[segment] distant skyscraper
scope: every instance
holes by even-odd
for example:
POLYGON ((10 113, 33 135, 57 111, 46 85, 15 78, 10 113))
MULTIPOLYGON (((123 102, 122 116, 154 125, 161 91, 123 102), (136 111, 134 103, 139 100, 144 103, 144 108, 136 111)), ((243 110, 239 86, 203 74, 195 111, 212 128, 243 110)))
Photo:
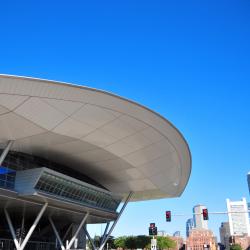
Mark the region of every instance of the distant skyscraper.
POLYGON ((250 195, 250 172, 249 171, 247 175, 247 179, 249 192, 250 195))
POLYGON ((189 237, 190 232, 194 227, 194 223, 193 218, 191 218, 187 220, 186 223, 186 237, 189 237))
POLYGON ((230 235, 245 235, 243 234, 250 236, 249 220, 248 207, 247 203, 245 198, 241 198, 243 199, 239 201, 231 201, 228 199, 226 200, 227 204, 227 206, 229 221, 230 235))
POLYGON ((220 235, 220 240, 221 244, 225 246, 226 249, 230 248, 229 247, 229 241, 230 233, 229 222, 222 222, 221 225, 220 229, 219 227, 220 235))
POLYGON ((205 209, 206 209, 206 207, 202 205, 196 205, 193 209, 194 217, 193 215, 194 223, 194 227, 198 229, 208 229, 208 222, 207 220, 203 220, 202 210, 205 209))

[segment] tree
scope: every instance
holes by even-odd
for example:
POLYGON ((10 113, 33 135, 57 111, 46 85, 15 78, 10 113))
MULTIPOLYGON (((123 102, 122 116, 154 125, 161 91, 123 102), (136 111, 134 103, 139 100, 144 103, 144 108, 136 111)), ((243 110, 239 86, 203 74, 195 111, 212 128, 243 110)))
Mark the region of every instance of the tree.
MULTIPOLYGON (((172 248, 175 248, 176 246, 176 242, 168 237, 158 236, 157 239, 157 245, 160 250, 172 248)), ((239 249, 234 249, 237 250, 239 249)))
POLYGON ((134 236, 128 236, 127 238, 126 236, 125 244, 125 248, 130 249, 136 249, 137 247, 136 241, 136 237, 134 236))
POLYGON ((150 244, 151 240, 152 239, 148 236, 144 235, 140 235, 136 237, 136 244, 137 248, 143 249, 146 248, 147 245, 150 244))
POLYGON ((237 244, 234 244, 230 246, 230 250, 242 250, 242 249, 241 245, 237 244))
POLYGON ((100 247, 101 237, 96 235, 95 234, 93 241, 96 247, 100 247))
POLYGON ((125 246, 125 242, 127 237, 126 236, 123 236, 116 238, 114 241, 115 248, 123 248, 124 250, 125 246))

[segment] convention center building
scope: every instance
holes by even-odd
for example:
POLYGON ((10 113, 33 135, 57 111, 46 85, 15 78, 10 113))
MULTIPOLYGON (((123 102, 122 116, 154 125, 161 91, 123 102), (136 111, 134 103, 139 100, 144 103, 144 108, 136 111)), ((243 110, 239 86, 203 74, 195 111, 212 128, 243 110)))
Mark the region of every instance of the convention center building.
POLYGON ((93 249, 98 249, 89 234, 87 224, 105 223, 106 225, 98 250, 102 250, 118 221, 128 202, 174 197, 180 196, 187 185, 191 170, 191 156, 188 145, 181 133, 167 120, 157 113, 135 102, 108 92, 87 87, 46 80, 5 75, 0 75, 0 250, 23 250, 86 249, 86 239, 90 239, 93 249))

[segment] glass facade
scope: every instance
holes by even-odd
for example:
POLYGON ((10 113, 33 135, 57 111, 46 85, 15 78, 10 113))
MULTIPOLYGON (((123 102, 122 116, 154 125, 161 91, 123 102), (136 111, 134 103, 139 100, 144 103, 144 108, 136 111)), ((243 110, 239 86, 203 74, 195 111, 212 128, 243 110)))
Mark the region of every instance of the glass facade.
POLYGON ((0 187, 6 188, 8 189, 12 189, 14 188, 15 180, 15 175, 16 175, 15 171, 12 170, 8 168, 6 168, 2 166, 0 166, 0 187))
POLYGON ((49 173, 45 171, 42 174, 35 187, 36 190, 42 192, 61 198, 75 202, 80 204, 85 205, 91 206, 97 208, 101 208, 102 210, 106 210, 114 212, 117 208, 120 203, 120 200, 114 198, 110 193, 102 192, 101 190, 89 187, 84 185, 84 183, 80 184, 71 180, 49 173))
MULTIPOLYGON (((0 187, 9 188, 14 188, 14 179, 15 171, 17 171, 37 168, 44 167, 51 169, 66 175, 77 179, 98 187, 105 189, 104 187, 92 179, 87 176, 72 169, 68 167, 39 157, 19 152, 10 151, 6 157, 3 163, 0 167, 0 176, 1 180, 0 183, 0 187)), ((0 150, 0 154, 3 152, 0 150)))
POLYGON ((120 198, 116 197, 101 185, 90 178, 72 169, 36 156, 30 155, 23 153, 11 151, 8 154, 0 168, 0 188, 15 189, 16 171, 44 168, 49 170, 43 172, 35 186, 34 189, 40 192, 55 196, 55 197, 77 203, 81 205, 85 205, 104 210, 115 212, 121 201, 120 198))

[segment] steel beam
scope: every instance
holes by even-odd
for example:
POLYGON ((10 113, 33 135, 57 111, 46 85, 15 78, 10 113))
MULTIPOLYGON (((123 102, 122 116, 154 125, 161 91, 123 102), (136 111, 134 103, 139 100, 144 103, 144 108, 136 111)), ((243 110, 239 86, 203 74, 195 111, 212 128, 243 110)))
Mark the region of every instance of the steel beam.
POLYGON ((67 246, 66 245, 66 250, 70 249, 77 237, 85 222, 88 216, 89 216, 89 212, 88 211, 82 220, 79 226, 74 235, 67 246))
POLYGON ((108 239, 116 225, 120 218, 130 199, 133 194, 133 192, 130 192, 121 209, 119 213, 117 218, 112 225, 108 233, 100 247, 99 250, 102 250, 104 247, 108 239))
POLYGON ((69 232, 73 225, 73 223, 71 223, 64 235, 62 239, 63 242, 66 238, 69 232))
POLYGON ((37 225, 40 220, 40 219, 47 207, 48 203, 45 203, 41 209, 32 226, 31 227, 24 240, 22 243, 23 244, 19 244, 18 240, 17 240, 14 228, 8 212, 6 207, 5 209, 4 207, 4 211, 9 227, 9 228, 11 232, 12 237, 14 241, 15 246, 17 250, 23 250, 31 236, 35 229, 37 225))
POLYGON ((35 220, 27 234, 25 238, 20 247, 20 250, 23 250, 25 247, 27 243, 35 229, 40 220, 46 209, 48 205, 48 203, 45 203, 41 209, 35 220))
POLYGON ((93 250, 97 250, 97 248, 94 243, 94 242, 86 228, 83 227, 83 229, 87 236, 93 248, 93 250))
POLYGON ((65 248, 61 239, 57 230, 53 221, 51 217, 49 217, 49 221, 50 221, 52 227, 58 241, 62 250, 63 250, 67 249, 65 248))
POLYGON ((13 225, 11 219, 7 210, 7 208, 4 208, 4 211, 8 224, 10 230, 14 243, 17 250, 20 250, 20 246, 18 241, 16 237, 15 231, 13 227, 13 225))
POLYGON ((14 142, 15 141, 11 140, 9 141, 8 141, 7 145, 3 151, 0 157, 0 166, 1 166, 5 159, 10 149, 14 142))
POLYGON ((107 233, 110 223, 109 221, 106 225, 103 235, 101 241, 100 246, 101 246, 105 238, 105 236, 107 233))

